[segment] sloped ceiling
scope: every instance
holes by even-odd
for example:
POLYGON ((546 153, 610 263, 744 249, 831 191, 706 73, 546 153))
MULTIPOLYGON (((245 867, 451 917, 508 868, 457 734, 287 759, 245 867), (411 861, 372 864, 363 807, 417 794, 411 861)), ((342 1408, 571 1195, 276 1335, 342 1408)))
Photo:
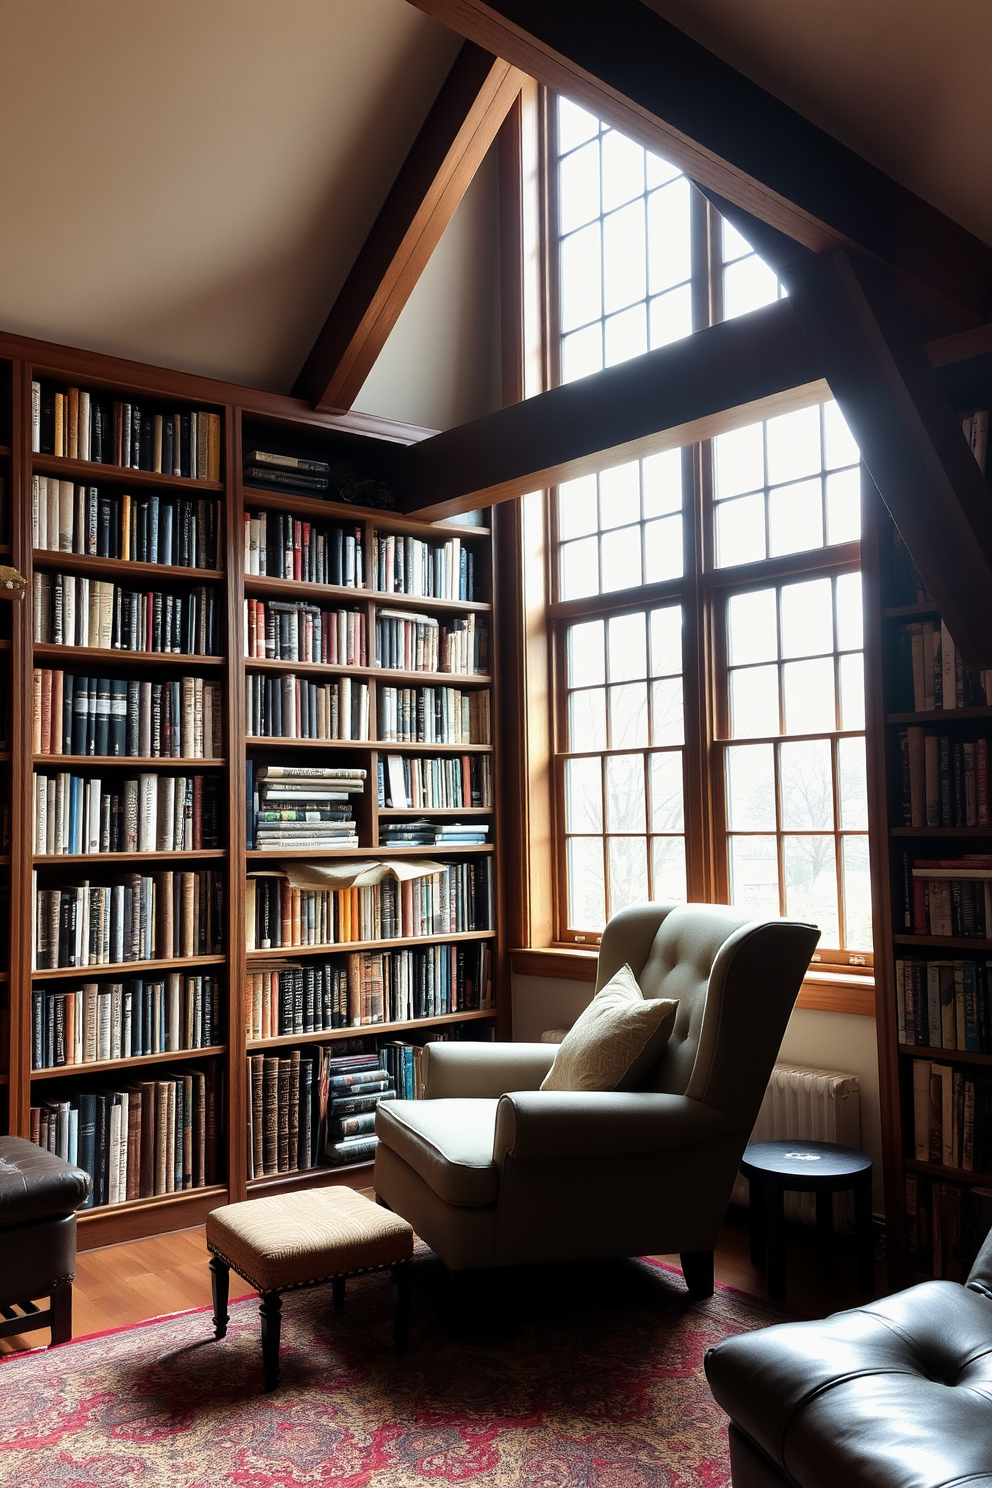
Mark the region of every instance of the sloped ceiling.
POLYGON ((3 329, 281 391, 288 390, 458 50, 460 39, 401 0, 41 0, 2 0, 0 7, 0 325, 3 329))
POLYGON ((992 7, 987 0, 646 0, 652 9, 987 242, 992 244, 992 7))

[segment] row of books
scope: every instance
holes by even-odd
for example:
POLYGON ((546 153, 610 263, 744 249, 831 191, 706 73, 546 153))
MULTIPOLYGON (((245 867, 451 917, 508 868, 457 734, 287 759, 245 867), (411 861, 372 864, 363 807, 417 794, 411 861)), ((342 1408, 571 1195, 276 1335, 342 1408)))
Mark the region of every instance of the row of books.
POLYGON ((914 934, 984 939, 992 936, 992 858, 980 855, 949 859, 916 859, 908 854, 903 854, 903 914, 905 927, 914 934))
POLYGON ((244 459, 244 477, 246 482, 280 491, 312 496, 327 497, 330 487, 330 466, 327 462, 312 458, 292 456, 254 449, 246 453, 244 459))
POLYGON ((349 847, 359 845, 350 797, 364 793, 366 773, 364 769, 324 767, 258 765, 250 758, 246 763, 246 782, 248 807, 247 844, 250 848, 349 847))
MULTIPOLYGON (((319 946, 485 931, 493 929, 493 895, 492 860, 488 856, 471 862, 450 863, 401 878, 384 877, 377 883, 338 889, 294 886, 286 872, 269 870, 248 876, 246 888, 246 942, 248 950, 319 946)), ((402 873, 411 866, 390 860, 389 870, 402 873)))
POLYGON ((83 883, 52 888, 39 888, 37 870, 33 876, 33 923, 34 969, 77 968, 220 953, 223 945, 223 877, 218 871, 202 870, 185 872, 159 871, 151 875, 125 874, 108 884, 83 883))
POLYGON ((385 669, 452 673, 464 675, 484 672, 488 666, 488 630, 484 621, 477 624, 475 613, 443 622, 430 616, 382 608, 375 612, 375 666, 385 669))
POLYGON ((942 826, 969 826, 989 823, 992 793, 988 741, 986 737, 963 739, 946 734, 940 735, 915 726, 901 731, 898 736, 900 752, 901 811, 903 824, 911 827, 942 826))
POLYGON ((918 711, 947 710, 986 705, 992 700, 992 671, 965 668, 945 624, 937 619, 904 624, 898 627, 898 653, 892 675, 891 707, 893 711, 918 711))
POLYGON ((913 957, 895 959, 898 1035, 900 1044, 992 1054, 992 1012, 989 1005, 992 988, 992 960, 967 958, 925 960, 913 957))
POLYGON ((255 966, 245 976, 246 1036, 251 1040, 415 1020, 493 1007, 492 950, 488 941, 347 954, 333 961, 255 966))
POLYGON ((35 755, 58 755, 188 759, 216 758, 223 754, 222 686, 191 676, 163 683, 80 676, 60 670, 35 669, 33 673, 32 746, 35 755))
POLYGON ((32 990, 32 1066, 35 1070, 149 1056, 212 1046, 220 1042, 219 980, 214 976, 173 973, 163 979, 135 979, 113 982, 89 982, 71 989, 41 987, 32 990))
POLYGON ((407 818, 397 821, 380 824, 380 845, 426 845, 433 846, 474 845, 478 846, 486 843, 489 830, 488 824, 476 822, 458 822, 438 824, 426 818, 407 818))
POLYGON ((944 1167, 985 1174, 992 1174, 992 1075, 975 1074, 943 1063, 918 1058, 912 1060, 914 1152, 916 1160, 944 1167))
POLYGON ((459 757, 407 757, 391 754, 377 761, 378 805, 383 808, 424 810, 474 807, 487 808, 493 805, 491 757, 484 755, 463 755, 459 757))
POLYGON ((244 602, 244 655, 248 658, 285 660, 334 665, 367 666, 367 617, 362 610, 322 610, 319 606, 302 601, 276 602, 250 598, 244 602))
POLYGON ((214 589, 203 584, 178 593, 154 590, 136 591, 113 583, 78 576, 37 572, 33 576, 33 638, 36 643, 160 653, 216 655, 220 652, 220 609, 214 589))
POLYGON ((155 1079, 135 1080, 122 1088, 71 1091, 30 1108, 30 1140, 86 1170, 93 1180, 93 1189, 83 1208, 100 1207, 214 1184, 218 1178, 218 1116, 220 1077, 212 1060, 200 1068, 187 1064, 177 1071, 157 1070, 155 1079))
POLYGON ((992 1223, 992 1188, 969 1188, 917 1174, 906 1174, 907 1261, 912 1269, 935 1277, 958 1282, 965 1281, 992 1223))
POLYGON ((252 1054, 248 1058, 248 1178, 253 1179, 312 1168, 324 1160, 339 1162, 360 1160, 374 1150, 373 1124, 378 1100, 397 1096, 375 1054, 336 1055, 325 1045, 275 1055, 252 1054))
POLYGON ((245 726, 248 736, 263 737, 349 740, 368 740, 370 724, 370 698, 368 685, 345 676, 334 682, 318 683, 287 673, 275 676, 249 674, 246 678, 245 695, 245 726))
POLYGON ((32 541, 35 549, 192 568, 217 569, 218 505, 216 497, 196 498, 157 494, 134 496, 36 474, 32 482, 32 541))
POLYGON ((380 685, 377 689, 378 740, 393 743, 463 744, 488 744, 491 739, 490 695, 487 689, 465 692, 449 687, 415 687, 401 688, 380 685))
POLYGON ((362 589, 365 582, 363 529, 361 525, 320 524, 297 518, 288 513, 259 511, 252 513, 246 511, 244 517, 244 573, 249 576, 261 576, 362 589))
POLYGON ((423 1099, 424 1085, 422 1069, 423 1046, 396 1040, 383 1042, 380 1046, 380 1058, 389 1076, 390 1083, 396 1091, 398 1099, 423 1099))
POLYGON ((464 544, 461 538, 450 538, 442 544, 432 544, 411 536, 394 535, 375 531, 372 540, 371 576, 373 585, 378 591, 452 600, 475 601, 478 597, 474 554, 470 545, 464 544))
POLYGON ((163 411, 78 388, 58 389, 48 382, 32 381, 32 450, 45 454, 210 481, 220 481, 220 414, 201 410, 163 411))
POLYGON ((990 411, 986 409, 980 409, 968 414, 962 414, 962 431, 981 469, 985 473, 987 462, 988 438, 990 411))
POLYGON ((220 847, 221 793, 219 780, 214 776, 178 776, 148 773, 126 780, 84 777, 67 773, 51 775, 33 775, 33 853, 52 856, 86 853, 178 852, 220 847))

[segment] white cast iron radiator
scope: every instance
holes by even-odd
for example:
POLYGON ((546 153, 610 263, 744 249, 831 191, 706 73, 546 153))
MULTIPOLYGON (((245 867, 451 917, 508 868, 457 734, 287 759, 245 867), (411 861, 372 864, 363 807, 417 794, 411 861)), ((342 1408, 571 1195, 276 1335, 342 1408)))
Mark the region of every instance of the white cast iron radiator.
MULTIPOLYGON (((861 1148, 860 1086, 857 1076, 834 1071, 776 1063, 750 1140, 755 1141, 783 1140, 792 1138, 832 1142, 844 1146, 861 1148)), ((787 1218, 810 1224, 815 1223, 815 1197, 811 1194, 787 1194, 785 1198, 785 1213, 787 1218)), ((844 1233, 853 1232, 853 1198, 851 1194, 834 1195, 835 1228, 844 1233)), ((738 1175, 731 1202, 744 1205, 748 1203, 748 1180, 738 1175)))

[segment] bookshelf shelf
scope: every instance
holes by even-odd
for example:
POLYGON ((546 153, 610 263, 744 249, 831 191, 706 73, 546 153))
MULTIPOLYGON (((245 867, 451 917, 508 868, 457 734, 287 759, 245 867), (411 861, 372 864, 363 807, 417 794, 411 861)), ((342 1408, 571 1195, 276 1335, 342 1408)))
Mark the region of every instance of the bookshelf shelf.
POLYGON ((129 577, 135 579, 143 578, 168 584, 194 584, 223 581, 225 577, 223 570, 194 568, 183 566, 141 562, 129 559, 107 558, 47 549, 34 549, 32 559, 34 568, 55 571, 72 570, 81 574, 121 581, 129 577))
MULTIPOLYGON (((104 1205, 93 1209, 77 1211, 77 1223, 82 1226, 97 1224, 103 1217, 122 1216, 151 1209, 193 1204, 198 1201, 222 1199, 227 1192, 227 1184, 212 1184, 139 1199, 113 1205, 104 1205)), ((180 1219, 173 1227, 180 1227, 192 1221, 180 1219)), ((212 1202, 208 1206, 212 1208, 217 1206, 212 1202)), ((99 1242, 90 1241, 90 1248, 94 1244, 99 1242)))
POLYGON ((902 605, 887 607, 882 610, 882 616, 887 619, 894 618, 906 618, 911 619, 915 617, 933 616, 937 614, 937 607, 931 602, 915 602, 902 605))
POLYGON ((249 1039, 246 1046, 248 1050, 253 1051, 289 1046, 302 1042, 310 1043, 351 1038, 372 1032, 377 1035, 393 1034, 470 1021, 493 1021, 497 1015, 494 1009, 474 1009, 420 1019, 349 1026, 331 1030, 298 1034, 287 1034, 267 1039, 249 1039))
POLYGON ((491 675, 478 673, 460 674, 444 672, 408 671, 370 666, 353 666, 324 663, 312 663, 256 658, 244 658, 246 671, 266 672, 271 671, 316 675, 350 675, 365 679, 374 678, 386 685, 393 683, 405 685, 446 686, 461 688, 470 687, 488 687, 492 685, 491 675))
POLYGON ((259 962, 270 962, 274 959, 296 959, 302 956, 337 954, 368 951, 389 950, 393 948, 427 946, 438 943, 481 941, 495 938, 496 931, 441 932, 437 931, 428 936, 400 937, 388 939, 301 946, 287 946, 268 949, 247 949, 246 958, 249 965, 259 962))
POLYGON ((40 661, 102 664, 137 666, 144 668, 222 670, 227 666, 226 658, 199 654, 165 653, 34 643, 35 658, 40 661))
POLYGON ((319 1164, 311 1168, 266 1176, 248 1180, 247 1187, 253 1196, 289 1192, 308 1187, 329 1186, 333 1184, 345 1184, 356 1187, 355 1179, 366 1179, 370 1187, 375 1163, 371 1159, 357 1163, 342 1165, 319 1164))
POLYGON ((11 454, 10 446, 5 444, 0 444, 0 457, 7 456, 11 454))
POLYGON ((177 494, 222 496, 225 491, 224 483, 177 476, 89 461, 76 460, 63 457, 40 454, 36 452, 30 457, 34 473, 53 475, 65 480, 76 480, 90 485, 111 482, 117 485, 132 485, 138 488, 164 488, 177 494))
POLYGON ((988 838, 992 830, 992 826, 986 824, 952 827, 890 827, 890 836, 900 838, 928 838, 932 839, 977 837, 988 838))
POLYGON ((957 949, 976 952, 992 951, 992 939, 984 939, 929 935, 894 934, 892 938, 895 944, 911 947, 943 949, 957 949))
POLYGON ((245 482, 243 488, 245 506, 262 506, 295 514, 302 517, 329 517, 337 522, 350 520, 354 522, 366 521, 389 532, 418 537, 423 540, 433 537, 449 538, 488 539, 492 530, 485 526, 444 521, 428 524, 389 510, 282 493, 245 482))
POLYGON ((209 1058, 222 1056, 227 1052, 225 1044, 195 1049, 184 1049, 161 1053, 118 1059, 78 1063, 51 1068, 33 1069, 31 1073, 31 1081, 55 1079, 93 1073, 108 1073, 116 1070, 171 1063, 199 1058, 209 1058))
POLYGON ((410 807, 400 808, 379 806, 378 811, 379 817, 396 818, 417 818, 442 817, 456 819, 467 816, 478 817, 492 816, 494 807, 479 807, 470 806, 460 807, 410 807))
POLYGON ((225 955, 214 954, 201 956, 178 957, 70 968, 34 969, 31 974, 33 980, 63 979, 72 977, 79 978, 84 977, 88 980, 107 979, 119 979, 123 977, 142 977, 150 972, 160 970, 181 971, 188 968, 225 965, 227 959, 225 955))
POLYGON ((947 1062, 987 1066, 992 1066, 992 1055, 954 1049, 932 1048, 924 1046, 901 1044, 898 1047, 900 1054, 919 1058, 927 1058, 947 1062))
POLYGON ((144 766, 183 769, 188 770, 195 765, 195 771, 223 769, 228 762, 223 758, 211 757, 204 758, 164 756, 160 757, 47 754, 38 754, 31 757, 35 767, 62 766, 71 768, 96 767, 102 769, 110 767, 132 769, 144 766))
POLYGON ((115 864, 188 861, 221 861, 227 858, 227 849, 195 849, 174 851, 108 852, 89 854, 35 854, 32 859, 35 866, 44 867, 63 865, 92 865, 106 860, 115 864))
POLYGON ((404 743, 399 741, 294 739, 263 736, 246 736, 247 747, 252 750, 264 748, 315 749, 341 749, 367 751, 375 750, 396 753, 422 752, 463 753, 493 753, 493 746, 489 744, 450 744, 430 743, 424 744, 404 743))
POLYGON ((484 853, 494 851, 491 844, 453 843, 449 845, 403 844, 388 844, 374 847, 340 848, 296 848, 248 849, 245 856, 250 860, 263 860, 270 861, 276 858, 306 860, 310 859, 319 860, 333 857, 362 858, 394 856, 398 857, 417 856, 436 857, 440 854, 459 853, 484 853))
POLYGON ((992 1182, 992 1174, 984 1174, 977 1171, 954 1168, 909 1158, 905 1162, 905 1167, 910 1171, 948 1181, 985 1184, 992 1182))
POLYGON ((885 722, 890 723, 920 724, 931 723, 942 723, 992 718, 992 707, 988 706, 907 712, 886 714, 885 722))
POLYGON ((328 585, 301 580, 251 575, 246 575, 244 581, 245 595, 263 598, 284 599, 293 597, 356 603, 369 600, 385 608, 407 608, 418 611, 438 610, 459 613, 491 613, 492 605, 481 601, 467 601, 420 596, 347 586, 328 585))

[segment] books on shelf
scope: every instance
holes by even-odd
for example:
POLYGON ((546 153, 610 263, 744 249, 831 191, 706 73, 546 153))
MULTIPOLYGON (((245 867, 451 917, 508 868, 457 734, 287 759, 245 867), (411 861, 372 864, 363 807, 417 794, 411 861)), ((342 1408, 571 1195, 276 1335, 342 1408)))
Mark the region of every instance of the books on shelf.
POLYGON ((353 847, 359 845, 351 797, 364 793, 366 770, 350 768, 258 765, 250 758, 246 763, 247 810, 247 847, 252 848, 353 847))
POLYGON ((68 886, 39 887, 37 869, 33 875, 33 968, 40 970, 108 965, 220 953, 223 942, 223 874, 210 870, 122 874, 107 884, 85 881, 68 886))
POLYGON ((244 988, 246 1036, 250 1040, 426 1019, 461 1012, 492 1008, 492 949, 488 941, 406 948, 387 951, 349 953, 327 962, 274 963, 247 971, 244 988))
POLYGON ((372 538, 371 572, 373 588, 383 592, 453 600, 473 601, 478 598, 474 553, 471 546, 460 538, 450 538, 442 543, 432 543, 410 536, 396 535, 375 531, 372 538))
POLYGON ((158 653, 215 655, 219 653, 219 610, 214 589, 206 585, 194 586, 180 593, 135 590, 109 582, 69 574, 37 572, 33 575, 33 637, 36 643, 158 653))
POLYGON ((903 624, 898 627, 898 653, 892 679, 893 711, 914 711, 953 710, 966 707, 987 706, 992 698, 992 671, 971 669, 964 666, 946 625, 937 619, 903 624))
POLYGON ((101 1207, 214 1184, 219 1178, 219 1078, 213 1060, 199 1068, 187 1063, 177 1071, 155 1069, 155 1078, 140 1078, 141 1070, 127 1086, 97 1089, 68 1089, 30 1109, 30 1140, 82 1167, 93 1179, 93 1189, 83 1208, 101 1207))
POLYGON ((940 734, 915 725, 899 732, 901 802, 903 824, 912 827, 970 826, 990 823, 991 785, 988 737, 963 738, 956 734, 940 734))
POLYGON ((327 462, 306 457, 298 457, 254 449, 244 455, 244 477, 246 482, 280 491, 305 495, 327 496, 330 486, 330 467, 327 462))
POLYGON ((905 1178, 907 1258, 913 1270, 929 1273, 938 1278, 961 1282, 965 1280, 992 1224, 992 1188, 964 1186, 934 1179, 927 1175, 908 1173, 905 1178))
POLYGON ((414 844, 435 846, 454 845, 482 845, 486 843, 489 828, 487 824, 467 823, 453 823, 440 825, 426 818, 411 818, 380 825, 380 845, 414 844))
POLYGON ((163 978, 105 982, 88 982, 77 988, 39 987, 32 990, 32 1067, 36 1070, 139 1057, 213 1046, 220 1041, 219 981, 215 976, 172 973, 163 978))
POLYGON ((220 847, 220 780, 210 775, 177 776, 148 773, 129 779, 104 779, 64 773, 49 775, 34 773, 33 853, 57 856, 86 853, 179 852, 220 847))
POLYGON ((989 1010, 992 991, 992 960, 982 958, 926 959, 901 956, 895 960, 899 1044, 980 1053, 992 1053, 992 1015, 989 1010))
POLYGON ((32 542, 35 549, 209 570, 217 568, 218 508, 216 497, 191 498, 175 495, 117 493, 37 474, 32 479, 32 542))
POLYGON ((167 410, 73 387, 61 389, 46 381, 32 381, 32 452, 216 482, 220 480, 221 415, 204 410, 167 410))
POLYGON ((992 936, 992 857, 967 855, 953 859, 923 859, 904 854, 903 912, 905 925, 913 934, 983 939, 992 936))
POLYGON ((244 655, 248 658, 275 659, 334 665, 367 666, 366 614, 358 610, 322 610, 319 606, 302 601, 290 602, 265 601, 249 598, 244 603, 244 655))
POLYGON ((442 864, 429 861, 407 862, 396 859, 360 862, 289 863, 282 868, 249 875, 246 887, 246 942, 249 950, 330 945, 492 930, 493 926, 493 864, 489 856, 468 862, 442 864))
POLYGON ((369 685, 345 676, 334 682, 318 683, 287 673, 274 676, 249 674, 246 678, 245 697, 245 728, 248 736, 311 739, 368 740, 370 725, 369 685))
POLYGON ((437 809, 486 808, 493 806, 491 757, 484 755, 464 755, 460 757, 411 757, 391 754, 377 761, 378 805, 382 808, 424 810, 437 809))
POLYGON ((217 758, 223 753, 222 687, 192 676, 159 683, 133 679, 97 678, 41 668, 33 670, 32 725, 33 754, 186 759, 217 758))
POLYGON ((969 414, 962 414, 962 431, 984 475, 986 470, 987 460, 989 423, 990 413, 988 409, 979 409, 969 414))
POLYGON ((992 1076, 954 1068, 951 1064, 915 1058, 912 1063, 914 1155, 917 1161, 984 1174, 992 1173, 992 1076))
POLYGON ((262 576, 355 588, 364 588, 365 581, 363 529, 360 524, 346 525, 314 522, 296 518, 287 513, 261 510, 244 514, 244 573, 249 576, 262 576))
POLYGON ((370 1155, 375 1143, 372 1128, 379 1099, 395 1099, 396 1091, 389 1087, 387 1074, 375 1054, 335 1055, 331 1046, 313 1045, 308 1048, 288 1050, 282 1055, 250 1054, 248 1060, 248 1178, 253 1179, 313 1168, 327 1160, 333 1162, 347 1161, 370 1155))
POLYGON ((486 671, 488 664, 488 628, 484 621, 478 622, 474 613, 442 622, 431 616, 378 608, 375 620, 375 665, 380 668, 409 671, 444 672, 468 675, 486 671))
POLYGON ((378 739, 389 743, 488 744, 491 738, 490 699, 488 690, 466 692, 450 687, 398 687, 379 685, 377 689, 378 707, 378 739))

